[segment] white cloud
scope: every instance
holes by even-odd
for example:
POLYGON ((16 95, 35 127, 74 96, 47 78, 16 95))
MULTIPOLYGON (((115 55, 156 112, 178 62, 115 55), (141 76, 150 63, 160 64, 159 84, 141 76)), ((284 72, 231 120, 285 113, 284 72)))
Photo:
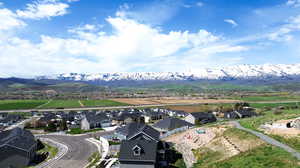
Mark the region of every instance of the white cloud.
POLYGON ((48 18, 49 19, 52 17, 57 16, 61 16, 66 14, 67 12, 67 8, 69 8, 69 6, 68 4, 59 2, 55 0, 44 0, 42 1, 36 1, 31 4, 27 4, 27 6, 25 10, 17 10, 16 13, 20 18, 36 19, 37 20, 44 18, 48 18))
POLYGON ((300 7, 300 0, 288 0, 286 3, 288 6, 299 7, 300 7))
POLYGON ((0 30, 9 30, 13 28, 21 27, 27 25, 24 22, 18 19, 16 14, 11 11, 7 9, 3 8, 4 9, 0 9, 0 30))
POLYGON ((238 25, 234 20, 230 19, 226 19, 223 21, 232 25, 234 27, 238 26, 238 25))
POLYGON ((300 15, 299 15, 295 17, 291 17, 287 22, 287 23, 281 26, 280 27, 279 29, 273 32, 268 34, 268 38, 271 40, 278 41, 289 41, 293 39, 293 37, 292 33, 298 31, 300 31, 300 15))
MULTIPOLYGON (((36 43, 13 36, 1 40, 0 47, 0 75, 5 73, 11 76, 25 76, 51 74, 67 72, 90 72, 88 73, 103 72, 132 71, 142 71, 146 70, 155 71, 182 71, 186 70, 188 64, 190 68, 196 68, 204 64, 208 65, 215 64, 215 55, 222 53, 240 52, 247 50, 247 47, 222 43, 223 39, 205 30, 200 30, 196 33, 192 33, 187 31, 171 31, 164 34, 161 29, 140 23, 134 20, 118 17, 111 17, 106 19, 113 29, 112 33, 109 34, 96 29, 97 25, 85 25, 73 30, 74 36, 71 38, 60 38, 48 36, 41 36, 41 43, 36 43)), ((231 57, 226 63, 239 60, 239 58, 231 57)))

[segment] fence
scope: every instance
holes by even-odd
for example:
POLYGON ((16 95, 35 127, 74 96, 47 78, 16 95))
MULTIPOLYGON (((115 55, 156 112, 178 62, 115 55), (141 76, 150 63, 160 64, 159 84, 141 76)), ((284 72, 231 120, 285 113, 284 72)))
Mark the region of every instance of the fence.
POLYGON ((186 126, 179 128, 169 131, 166 133, 160 136, 160 139, 162 139, 174 134, 185 131, 186 130, 190 128, 189 126, 186 126))

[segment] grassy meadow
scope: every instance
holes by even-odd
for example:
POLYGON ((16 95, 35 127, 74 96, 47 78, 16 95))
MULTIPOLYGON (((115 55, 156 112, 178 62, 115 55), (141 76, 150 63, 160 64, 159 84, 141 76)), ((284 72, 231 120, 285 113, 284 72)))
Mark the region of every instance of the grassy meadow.
POLYGON ((128 104, 119 102, 111 100, 81 100, 82 104, 86 107, 101 107, 116 106, 125 106, 130 104, 128 104))
POLYGON ((41 105, 46 103, 48 101, 46 100, 0 100, 0 110, 13 110, 28 109, 32 109, 37 107, 41 105))

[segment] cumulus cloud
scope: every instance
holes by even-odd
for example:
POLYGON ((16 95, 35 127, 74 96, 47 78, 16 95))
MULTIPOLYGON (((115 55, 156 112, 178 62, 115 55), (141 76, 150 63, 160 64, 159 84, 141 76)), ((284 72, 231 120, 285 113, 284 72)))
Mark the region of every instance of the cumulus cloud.
MULTIPOLYGON (((228 53, 246 51, 247 47, 236 45, 223 43, 223 38, 201 29, 197 32, 193 33, 188 31, 176 31, 164 32, 160 29, 149 25, 140 23, 134 20, 120 17, 110 17, 106 20, 112 27, 112 33, 107 33, 97 29, 97 25, 88 24, 69 30, 74 35, 69 38, 61 38, 42 35, 41 42, 36 43, 13 36, 1 40, 0 47, 0 74, 6 74, 12 76, 18 75, 25 76, 51 74, 67 72, 86 72, 90 73, 103 72, 138 71, 142 71, 146 70, 153 71, 182 71, 186 70, 187 64, 191 68, 196 68, 201 64, 214 64, 214 55, 222 53, 228 53)), ((233 59, 229 58, 227 62, 233 59)))
POLYGON ((238 26, 238 25, 234 20, 230 19, 226 19, 223 21, 232 25, 234 27, 238 26))
POLYGON ((36 1, 32 3, 28 4, 25 10, 17 10, 16 13, 18 17, 23 18, 30 19, 34 19, 38 20, 44 18, 46 18, 50 19, 52 17, 57 16, 61 16, 66 14, 67 12, 67 8, 69 8, 69 5, 65 3, 60 2, 55 0, 39 0, 41 1, 36 1))
POLYGON ((21 27, 26 25, 23 21, 18 19, 16 14, 13 12, 7 9, 3 8, 4 9, 0 9, 0 30, 9 30, 13 28, 21 27))

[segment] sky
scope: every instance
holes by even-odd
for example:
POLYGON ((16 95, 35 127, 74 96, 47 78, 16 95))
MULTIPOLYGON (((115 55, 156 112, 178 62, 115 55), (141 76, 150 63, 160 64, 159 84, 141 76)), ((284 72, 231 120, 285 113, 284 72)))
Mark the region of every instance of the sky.
POLYGON ((300 62, 300 0, 0 0, 0 77, 28 77, 66 73, 147 72, 186 72, 196 71, 203 68, 221 67, 244 64, 292 64, 300 62))

